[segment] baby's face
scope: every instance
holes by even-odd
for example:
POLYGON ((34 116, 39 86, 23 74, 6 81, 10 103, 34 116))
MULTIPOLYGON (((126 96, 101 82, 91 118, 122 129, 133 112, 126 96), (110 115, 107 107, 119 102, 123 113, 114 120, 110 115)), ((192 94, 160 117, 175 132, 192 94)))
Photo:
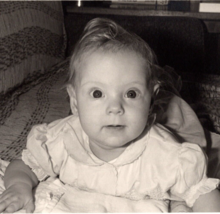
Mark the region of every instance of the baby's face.
POLYGON ((85 132, 89 137, 90 143, 103 149, 112 149, 122 147, 136 138, 142 133, 146 125, 151 101, 151 95, 146 84, 146 68, 144 60, 135 53, 131 52, 110 53, 96 52, 88 56, 83 62, 77 74, 77 82, 75 90, 77 107, 81 124, 85 132))

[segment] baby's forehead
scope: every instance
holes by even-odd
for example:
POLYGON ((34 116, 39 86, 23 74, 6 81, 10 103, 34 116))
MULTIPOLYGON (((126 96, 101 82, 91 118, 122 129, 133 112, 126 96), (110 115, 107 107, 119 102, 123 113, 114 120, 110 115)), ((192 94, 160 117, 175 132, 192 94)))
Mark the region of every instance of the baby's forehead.
POLYGON ((101 83, 102 81, 107 83, 110 82, 114 85, 115 82, 122 82, 127 83, 134 81, 138 82, 139 81, 146 83, 146 77, 147 77, 146 73, 147 73, 144 60, 135 53, 132 52, 128 53, 119 52, 115 53, 111 52, 104 52, 98 51, 100 52, 94 52, 90 55, 84 56, 85 59, 81 61, 80 65, 77 70, 76 74, 78 81, 82 82, 87 81, 94 81, 99 80, 101 83))
MULTIPOLYGON (((96 58, 111 57, 120 56, 120 58, 124 58, 126 60, 129 54, 130 55, 134 55, 133 60, 137 59, 138 61, 140 60, 145 63, 144 64, 140 64, 140 66, 147 64, 149 64, 149 62, 146 58, 146 57, 141 54, 141 53, 134 50, 125 48, 121 49, 110 49, 98 48, 100 49, 90 50, 86 51, 80 54, 78 62, 78 65, 82 66, 83 65, 88 62, 88 59, 92 58, 96 58)), ((129 61, 125 62, 129 64, 129 61)), ((100 63, 102 62, 100 59, 100 63)))
MULTIPOLYGON (((147 77, 149 72, 150 67, 148 66, 149 64, 141 54, 133 50, 124 49, 116 50, 109 50, 103 49, 99 49, 86 51, 80 54, 80 55, 77 60, 75 60, 74 72, 75 80, 78 81, 86 75, 85 71, 84 73, 85 68, 91 70, 91 68, 94 76, 96 71, 97 66, 99 66, 98 69, 101 67, 105 70, 107 66, 112 68, 113 70, 118 68, 117 67, 117 66, 121 67, 128 66, 127 69, 129 70, 131 66, 132 68, 132 63, 136 64, 135 70, 136 69, 140 70, 138 69, 144 70, 144 77, 147 77), (108 62, 109 60, 109 64, 105 63, 108 62)), ((112 74, 111 70, 108 72, 111 72, 112 74)))
POLYGON ((149 61, 139 53, 133 50, 126 49, 114 50, 98 49, 96 50, 92 50, 81 54, 78 61, 78 67, 81 68, 85 65, 88 64, 93 64, 94 61, 97 61, 98 64, 106 63, 106 59, 114 65, 114 61, 110 60, 113 59, 118 62, 118 58, 120 59, 119 63, 128 65, 132 63, 137 62, 138 66, 142 67, 148 65, 149 65, 149 61))

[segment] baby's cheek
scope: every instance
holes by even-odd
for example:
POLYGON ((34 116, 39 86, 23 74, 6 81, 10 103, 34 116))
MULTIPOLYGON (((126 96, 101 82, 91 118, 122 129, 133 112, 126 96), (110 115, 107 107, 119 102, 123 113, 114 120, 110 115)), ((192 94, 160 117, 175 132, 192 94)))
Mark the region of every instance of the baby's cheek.
POLYGON ((146 109, 142 108, 139 109, 136 109, 136 114, 135 112, 134 121, 136 117, 136 121, 137 120, 139 124, 143 124, 145 125, 148 119, 148 115, 149 113, 148 109, 144 108, 146 109))
POLYGON ((94 133, 98 130, 95 129, 100 126, 99 124, 101 123, 99 118, 96 114, 89 112, 85 112, 85 113, 80 115, 80 119, 81 125, 84 131, 88 133, 94 133))
POLYGON ((147 119, 143 117, 139 117, 139 119, 134 122, 133 123, 133 129, 136 134, 139 135, 142 133, 145 128, 147 123, 147 119))

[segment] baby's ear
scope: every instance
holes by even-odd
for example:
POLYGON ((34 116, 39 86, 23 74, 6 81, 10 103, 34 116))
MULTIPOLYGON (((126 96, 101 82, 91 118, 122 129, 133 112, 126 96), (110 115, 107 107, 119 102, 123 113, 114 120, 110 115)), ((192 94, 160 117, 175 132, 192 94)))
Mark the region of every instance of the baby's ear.
POLYGON ((78 115, 77 104, 76 95, 74 87, 70 84, 67 85, 67 90, 70 100, 70 104, 71 110, 73 114, 74 115, 78 115))

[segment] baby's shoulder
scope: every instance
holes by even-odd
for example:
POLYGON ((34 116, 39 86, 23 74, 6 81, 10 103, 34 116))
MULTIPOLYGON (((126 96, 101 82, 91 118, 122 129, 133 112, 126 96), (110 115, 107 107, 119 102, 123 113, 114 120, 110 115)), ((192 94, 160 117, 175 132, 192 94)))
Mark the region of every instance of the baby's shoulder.
POLYGON ((27 147, 33 146, 33 145, 37 144, 42 145, 44 144, 48 146, 52 146, 52 147, 56 144, 60 144, 65 141, 65 139, 71 138, 76 135, 80 135, 81 131, 80 123, 78 118, 74 116, 68 116, 68 117, 60 119, 59 119, 48 124, 45 123, 43 124, 34 125, 30 132, 27 139, 27 147))
POLYGON ((55 121, 49 124, 43 124, 37 125, 33 128, 28 137, 27 142, 27 148, 30 152, 34 154, 36 153, 45 154, 45 156, 49 156, 51 158, 56 162, 60 162, 60 159, 66 158, 70 158, 76 160, 86 159, 87 155, 87 143, 88 141, 85 134, 82 129, 79 121, 78 117, 74 116, 71 116, 55 121))
POLYGON ((175 134, 176 133, 174 133, 162 125, 160 124, 156 124, 150 129, 149 134, 150 142, 156 141, 161 144, 164 144, 170 147, 175 147, 179 148, 181 146, 181 142, 180 142, 175 134))
POLYGON ((71 115, 70 116, 56 120, 48 124, 47 125, 47 131, 50 132, 54 132, 52 133, 57 134, 61 133, 67 129, 72 129, 74 130, 78 128, 79 126, 79 118, 77 116, 71 115))
POLYGON ((188 158, 195 156, 203 156, 204 154, 200 146, 194 143, 188 142, 183 142, 181 143, 177 136, 172 132, 162 125, 158 124, 155 124, 151 129, 149 133, 148 148, 156 149, 155 150, 157 154, 158 152, 158 155, 162 154, 167 157, 167 158, 172 157, 173 161, 176 157, 176 159, 180 159, 182 156, 186 154, 188 158))

